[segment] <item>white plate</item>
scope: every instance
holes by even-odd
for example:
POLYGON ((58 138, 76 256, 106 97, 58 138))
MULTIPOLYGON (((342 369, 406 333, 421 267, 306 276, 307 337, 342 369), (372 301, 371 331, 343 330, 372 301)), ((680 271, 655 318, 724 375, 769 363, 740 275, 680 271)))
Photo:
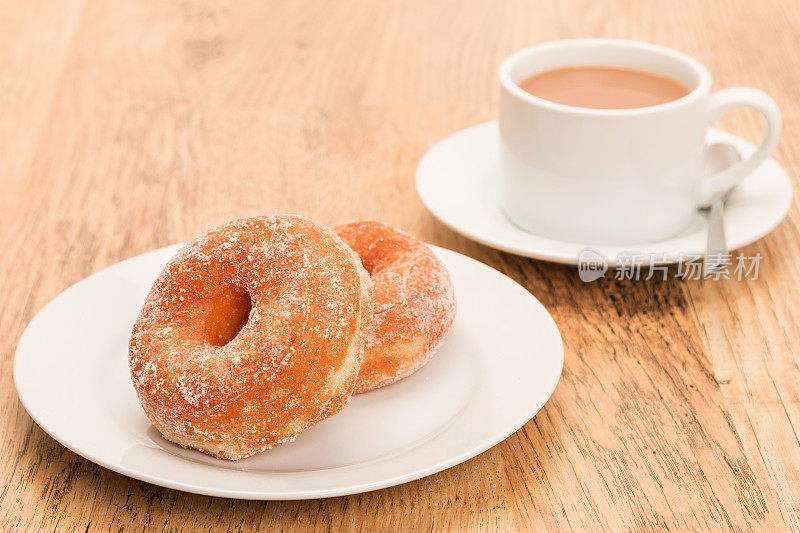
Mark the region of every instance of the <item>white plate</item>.
MULTIPOLYGON (((603 255, 611 266, 618 264, 615 258, 622 254, 635 253, 652 254, 664 262, 677 262, 682 254, 705 253, 707 233, 706 218, 698 212, 691 226, 675 237, 664 241, 621 246, 565 242, 528 233, 512 223, 500 212, 497 182, 499 134, 497 121, 490 121, 460 131, 442 140, 428 151, 419 163, 416 176, 416 187, 422 202, 435 217, 456 232, 485 245, 523 256, 566 264, 577 264, 580 251, 591 248, 603 255)), ((792 200, 792 189, 788 176, 774 159, 769 159, 741 183, 728 199, 725 208, 725 230, 730 250, 742 247, 766 235, 786 216, 792 200)), ((708 143, 726 142, 735 146, 744 157, 755 149, 752 144, 732 134, 711 129, 708 136, 708 143)))
POLYGON ((533 417, 553 392, 562 370, 563 352, 559 330, 543 306, 530 293, 507 277, 481 263, 451 251, 434 247, 453 277, 458 303, 457 318, 443 347, 421 371, 391 386, 356 396, 342 412, 302 433, 295 441, 238 462, 221 461, 163 440, 145 417, 131 383, 127 363, 127 346, 132 325, 151 285, 164 263, 178 250, 175 245, 125 260, 85 279, 60 294, 35 316, 20 339, 14 362, 14 377, 19 397, 32 418, 51 436, 73 451, 109 469, 159 485, 200 494, 249 499, 300 499, 345 495, 391 486, 432 474, 469 459, 505 439, 533 417))

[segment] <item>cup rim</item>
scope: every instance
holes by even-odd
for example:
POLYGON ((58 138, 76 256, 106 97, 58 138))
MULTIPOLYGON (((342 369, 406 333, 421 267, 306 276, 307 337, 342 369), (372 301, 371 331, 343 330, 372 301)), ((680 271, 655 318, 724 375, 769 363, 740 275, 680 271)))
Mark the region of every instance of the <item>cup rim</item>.
POLYGON ((694 102, 710 92, 711 84, 711 76, 707 68, 691 56, 668 47, 635 40, 602 38, 591 38, 587 39, 567 39, 545 42, 524 48, 507 57, 501 64, 498 70, 499 81, 505 90, 519 99, 551 110, 598 117, 627 116, 635 116, 670 110, 694 102), (566 46, 595 46, 599 44, 612 44, 654 52, 686 64, 698 74, 698 83, 687 95, 667 103, 644 107, 619 109, 587 108, 558 103, 535 96, 522 89, 511 77, 511 71, 520 59, 531 54, 554 48, 566 46))

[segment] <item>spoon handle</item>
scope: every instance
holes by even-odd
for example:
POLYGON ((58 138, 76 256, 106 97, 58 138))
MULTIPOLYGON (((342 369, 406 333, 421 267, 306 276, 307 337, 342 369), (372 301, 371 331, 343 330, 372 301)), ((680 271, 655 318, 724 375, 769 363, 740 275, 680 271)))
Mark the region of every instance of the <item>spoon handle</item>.
POLYGON ((724 199, 720 198, 711 207, 708 218, 708 230, 705 265, 707 272, 714 272, 726 266, 729 262, 723 215, 724 209, 724 199))

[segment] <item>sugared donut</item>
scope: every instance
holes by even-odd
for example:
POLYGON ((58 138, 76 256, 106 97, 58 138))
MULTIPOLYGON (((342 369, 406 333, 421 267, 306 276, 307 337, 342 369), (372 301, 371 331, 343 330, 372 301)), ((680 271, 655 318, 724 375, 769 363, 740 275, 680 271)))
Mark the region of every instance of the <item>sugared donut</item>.
POLYGON ((374 286, 372 324, 367 336, 365 357, 356 387, 355 392, 364 392, 390 384, 411 374, 423 366, 442 343, 454 319, 456 306, 452 282, 444 265, 426 245, 404 232, 379 222, 365 221, 338 226, 335 231, 360 256, 362 263, 370 275, 374 286))
POLYGON ((363 357, 363 345, 371 314, 371 283, 356 254, 329 229, 300 216, 267 216, 232 221, 185 245, 166 265, 151 289, 133 329, 128 352, 133 384, 147 416, 167 440, 219 457, 234 460, 248 456, 294 438, 301 431, 341 410, 352 393, 363 357))

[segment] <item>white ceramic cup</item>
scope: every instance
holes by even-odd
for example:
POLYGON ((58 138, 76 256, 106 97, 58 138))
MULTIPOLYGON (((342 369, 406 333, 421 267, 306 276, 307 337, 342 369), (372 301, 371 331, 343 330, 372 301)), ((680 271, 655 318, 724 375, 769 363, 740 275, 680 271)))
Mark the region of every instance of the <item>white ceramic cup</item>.
POLYGON ((642 42, 608 39, 580 39, 551 42, 524 49, 507 58, 498 69, 501 86, 500 115, 500 145, 501 201, 506 215, 516 224, 533 233, 550 238, 590 244, 628 244, 652 242, 675 236, 689 225, 698 206, 739 182, 767 159, 777 144, 782 121, 775 101, 763 92, 752 88, 730 88, 711 94, 711 77, 707 69, 693 58, 671 49, 642 42), (594 109, 563 105, 532 96, 517 84, 535 73, 560 67, 586 65, 620 66, 643 69, 671 77, 690 89, 690 94, 666 104, 632 109, 594 109), (767 126, 764 141, 750 157, 717 174, 705 177, 703 170, 706 131, 724 112, 741 107, 753 107, 765 117, 767 126))

